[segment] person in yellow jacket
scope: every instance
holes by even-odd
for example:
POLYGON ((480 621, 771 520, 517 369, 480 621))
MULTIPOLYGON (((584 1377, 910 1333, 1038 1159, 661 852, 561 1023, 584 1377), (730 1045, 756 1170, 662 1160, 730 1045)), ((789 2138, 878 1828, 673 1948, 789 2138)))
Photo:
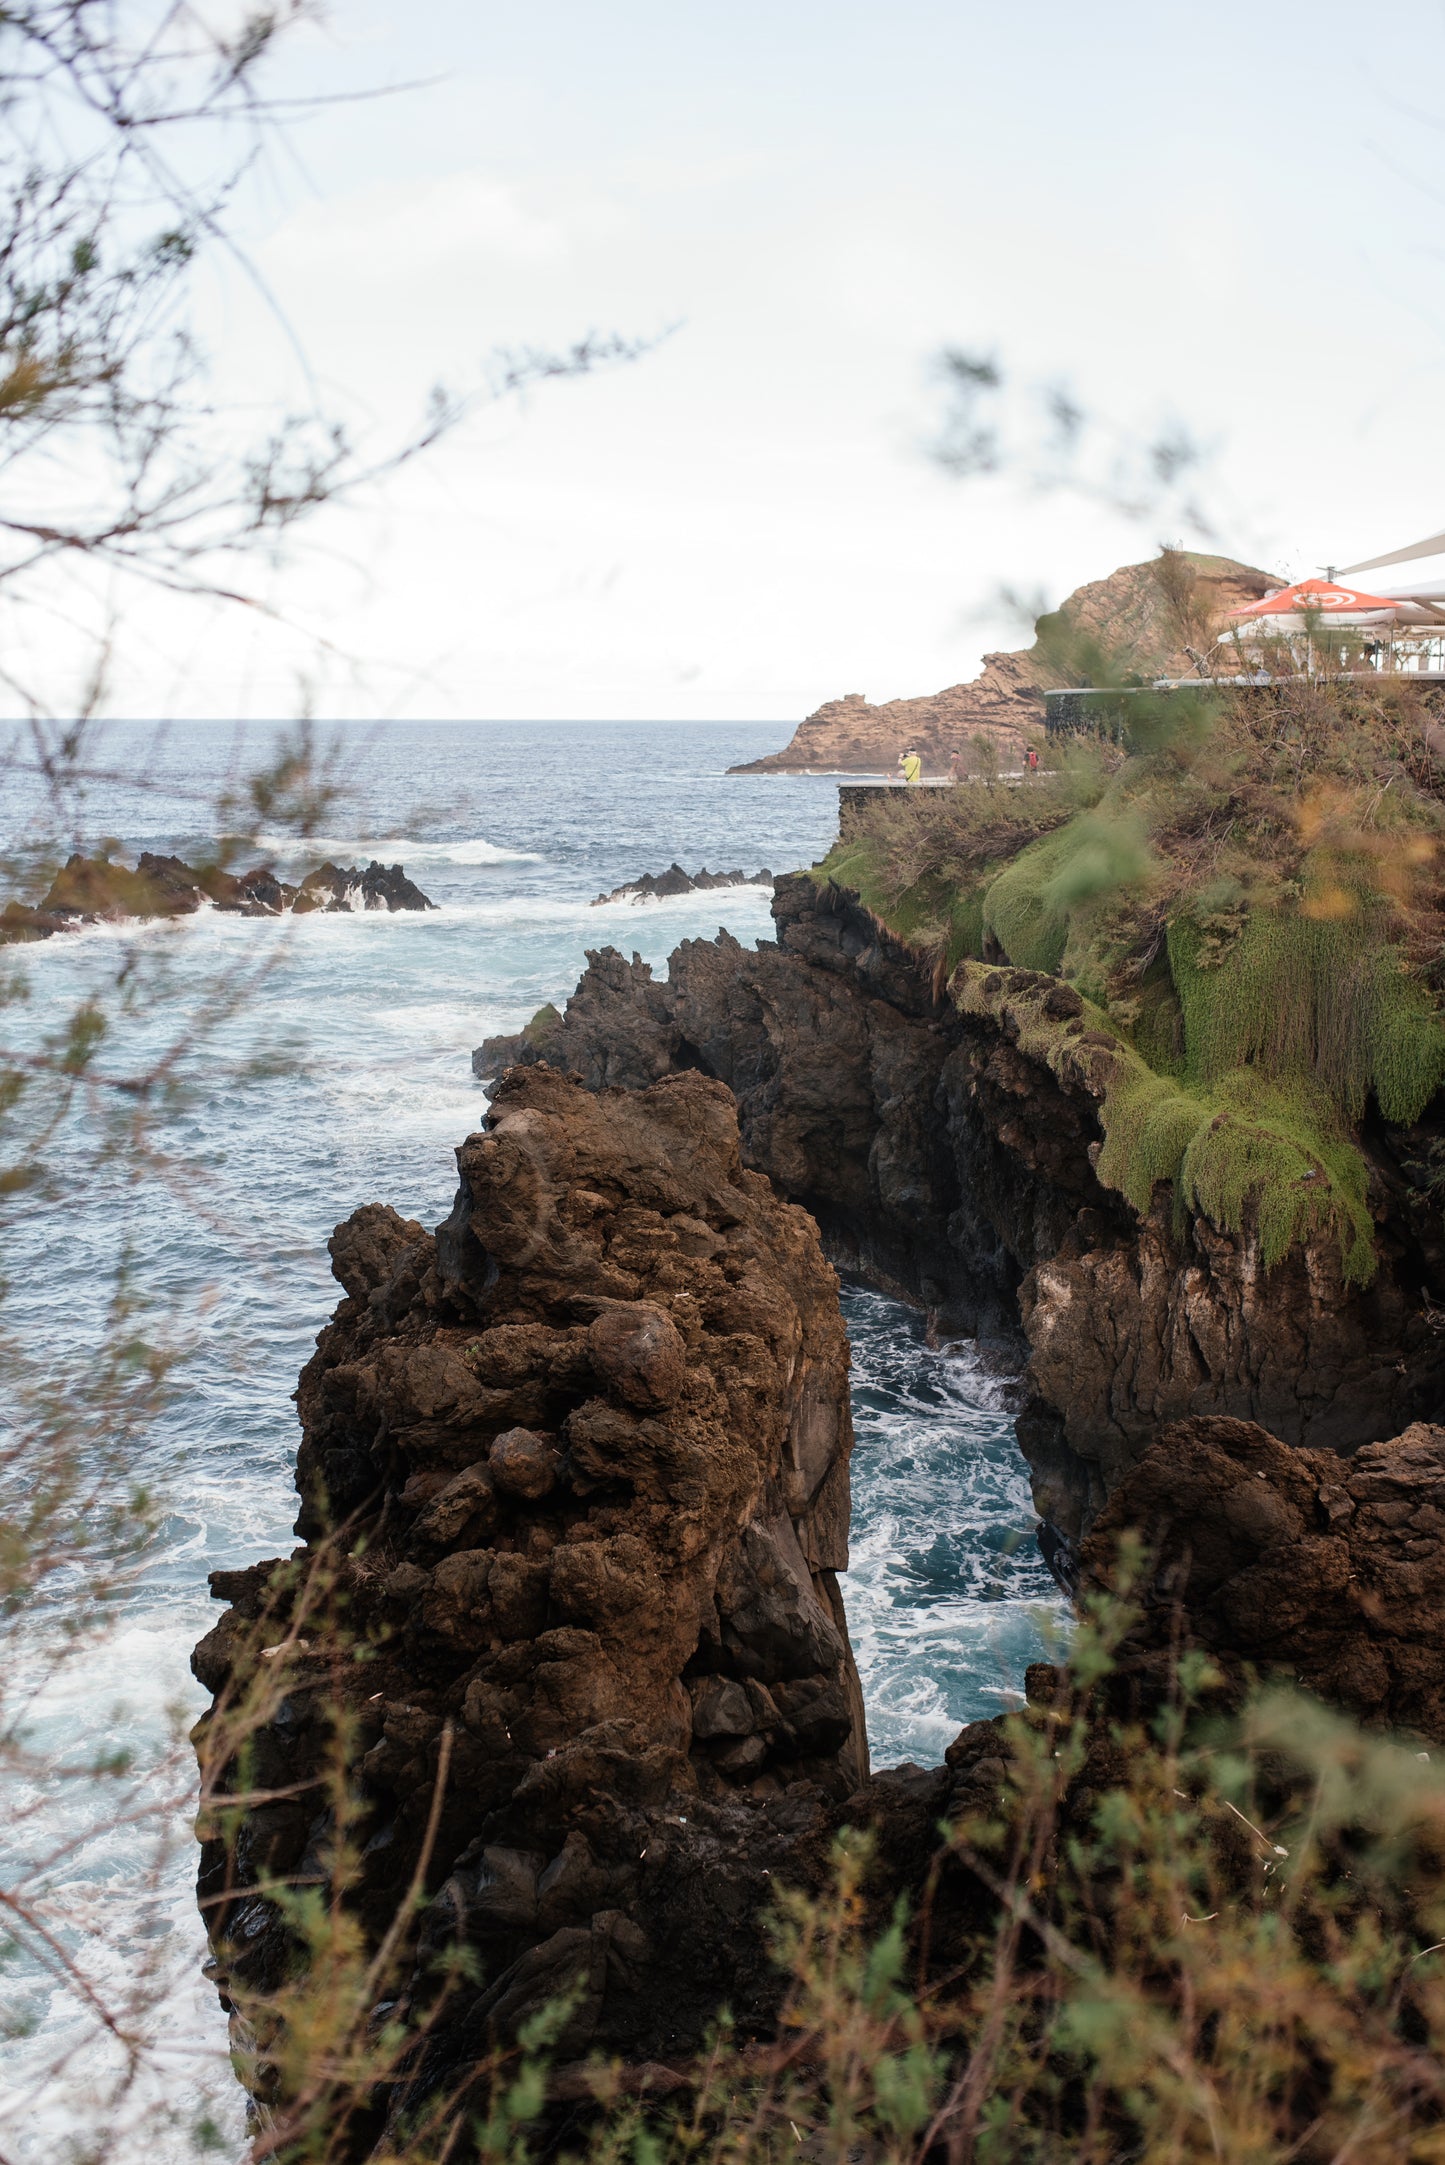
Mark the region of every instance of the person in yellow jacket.
POLYGON ((913 749, 900 753, 898 764, 905 784, 917 784, 921 777, 921 758, 913 749))

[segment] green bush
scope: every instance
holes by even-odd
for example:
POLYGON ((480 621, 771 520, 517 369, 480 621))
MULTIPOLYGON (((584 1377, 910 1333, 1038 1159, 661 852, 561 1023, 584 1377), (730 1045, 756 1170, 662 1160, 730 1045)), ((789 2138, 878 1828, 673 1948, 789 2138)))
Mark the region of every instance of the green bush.
POLYGON ((1055 974, 1060 968, 1068 935, 1068 917, 1047 899, 1055 879, 1067 863, 1072 847, 1067 827, 1024 850, 994 878, 984 897, 983 915, 986 928, 993 933, 1011 961, 1020 967, 1055 974))
POLYGON ((1014 964, 1054 974, 1061 970, 1075 925, 1087 928, 1096 905, 1114 900, 1120 893, 1144 884, 1154 866, 1143 824, 1132 811, 1093 809, 1077 813, 1066 825, 1020 852, 989 884, 983 900, 983 920, 1014 964))

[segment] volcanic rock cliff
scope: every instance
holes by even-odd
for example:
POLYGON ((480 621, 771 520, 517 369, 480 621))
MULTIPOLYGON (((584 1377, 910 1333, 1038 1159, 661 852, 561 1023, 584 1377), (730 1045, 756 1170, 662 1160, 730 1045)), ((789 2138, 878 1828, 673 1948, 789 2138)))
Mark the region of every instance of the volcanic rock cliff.
POLYGON ((254 2002, 282 1984, 297 1950, 282 1905, 262 1889, 266 1875, 304 1875, 327 1841, 331 1815, 316 1798, 340 1707, 356 1727, 350 1756, 365 1804, 364 1851, 348 1901, 372 1947, 382 1942, 434 1826, 426 1881, 436 1895, 416 1957, 416 1989, 449 1945, 470 1948, 485 1976, 437 2027, 409 2078, 411 2099, 447 2082, 580 1974, 585 1983, 560 2049, 654 2053, 695 2044, 725 1998, 747 2019, 774 1989, 761 1937, 735 1929, 767 1896, 770 1872, 817 1879, 840 1806, 868 1774, 862 1706, 835 1574, 847 1564, 850 1432, 847 1344, 831 1272, 810 1221, 741 1163, 733 1101, 720 1083, 684 1074, 645 1091, 589 1093, 557 1074, 517 1072, 499 1091, 486 1129, 463 1143, 456 1209, 435 1235, 374 1204, 337 1229, 331 1253, 346 1295, 301 1380, 299 1559, 214 1576, 214 1591, 234 1604, 196 1651, 195 1672, 218 1698, 199 1741, 220 1794, 244 1781, 274 1794, 204 1848, 201 1893, 243 2053, 263 2031, 253 2085, 264 2098, 280 2083, 254 2002), (284 1695, 242 1753, 216 1741, 262 1667, 261 1640, 295 1654, 284 1695), (338 1571, 346 1628, 301 1620, 321 1566, 338 1571), (363 1667, 337 1651, 358 1638, 372 1650, 363 1667))
MULTIPOLYGON (((327 2154, 395 2156, 428 2110, 448 2133, 487 2107, 493 2060, 544 2007, 564 2005, 549 2096, 560 2119, 592 2094, 585 2062, 616 2056, 633 2091, 687 2087, 687 2062, 724 2004, 741 2040, 776 2041, 782 1984, 760 1920, 778 1886, 820 1891, 842 1826, 872 1830, 871 1919, 880 1929, 900 1896, 919 1920, 910 1958, 944 1990, 964 1972, 996 1883, 939 1834, 943 1823, 1008 1814, 1009 1741, 998 1721, 970 1724, 937 1767, 868 1775, 862 1707, 836 1575, 847 1563, 851 1429, 838 1290, 805 1197, 836 1256, 1029 1358, 1023 1440, 1055 1548, 1090 1587, 1112 1585, 1116 1543, 1140 1530, 1148 1547, 1137 1622, 1112 1689, 1147 1709, 1170 1650, 1192 1640, 1214 1652, 1227 1686, 1272 1663, 1373 1719, 1445 1740, 1445 1430, 1415 1416, 1438 1401, 1445 1354, 1427 1298, 1442 1259, 1383 1138, 1375 1146, 1382 1266, 1368 1291, 1344 1284, 1338 1251, 1317 1243, 1268 1274, 1252 1241, 1158 1209, 1142 1220, 1098 1178, 1098 1090, 1113 1049, 1070 986, 1040 973, 965 963, 950 985, 836 886, 780 882, 775 946, 686 942, 665 985, 608 950, 495 1089, 488 1124, 460 1146, 457 1204, 435 1234, 374 1203, 337 1228, 330 1250, 345 1295, 300 1380, 300 1552, 211 1580, 228 1609, 193 1658, 216 1703, 196 1732, 207 1788, 200 1892, 242 2074, 263 2106, 283 2107, 298 2085, 290 1992, 307 1954, 293 1893, 327 1883, 360 1942, 366 2030, 390 2055, 327 2154), (352 1848, 337 1861, 343 1798, 352 1848), (1039 1058, 1045 1022, 1064 1050, 1039 1058)), ((1122 1769, 1107 1718, 1094 1728, 1062 1809, 1082 1826, 1122 1769)), ((1026 1680, 1044 1729, 1059 1680, 1042 1664, 1026 1680)))
POLYGON ((1289 1444, 1349 1453, 1435 1415, 1445 1387, 1445 1249, 1437 1217, 1401 1168, 1410 1138, 1380 1129, 1368 1142, 1380 1263, 1369 1287, 1347 1284, 1337 1244, 1317 1237, 1267 1271, 1254 1233, 1224 1233, 1198 1213, 1177 1214, 1165 1189, 1143 1219, 1094 1170, 1103 1137, 1097 1113, 1111 1042, 1084 1022, 1084 1004, 1071 986, 1041 973, 965 963, 950 990, 932 961, 891 936, 846 890, 802 875, 778 881, 773 908, 779 939, 747 951, 727 935, 680 945, 665 983, 610 949, 594 955, 565 1013, 505 1055, 563 1068, 593 1086, 642 1085, 683 1069, 722 1079, 737 1095, 745 1158, 815 1215, 833 1260, 931 1309, 944 1330, 969 1332, 1028 1359, 1019 1432, 1050 1537, 1073 1549, 1161 1424, 1204 1413, 1258 1422, 1289 1444), (1052 1066, 1024 1045, 1043 1025, 1062 1044, 1052 1066))
POLYGON ((1174 551, 1079 587, 1053 614, 1039 619, 1035 641, 1025 650, 985 655, 980 676, 931 696, 897 699, 873 706, 858 692, 827 702, 800 724, 785 749, 731 769, 736 773, 893 771, 902 750, 917 749, 927 775, 946 774, 954 753, 970 759, 975 737, 986 741, 1002 769, 1016 767, 1030 744, 1039 742, 1044 714, 1042 691, 1088 680, 1094 656, 1107 650, 1110 668, 1146 678, 1199 676, 1229 611, 1282 584, 1276 576, 1224 557, 1174 551))

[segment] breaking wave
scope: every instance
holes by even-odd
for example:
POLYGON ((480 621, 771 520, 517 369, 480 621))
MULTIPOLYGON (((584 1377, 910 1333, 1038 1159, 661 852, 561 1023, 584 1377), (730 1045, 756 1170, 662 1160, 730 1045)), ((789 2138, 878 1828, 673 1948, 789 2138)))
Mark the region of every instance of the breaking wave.
POLYGON ((480 837, 440 840, 401 835, 343 837, 318 835, 302 839, 286 834, 257 836, 255 846, 259 853, 289 860, 308 860, 314 864, 320 857, 348 861, 379 859, 389 863, 442 863, 475 866, 544 862, 542 853, 496 844, 480 837))

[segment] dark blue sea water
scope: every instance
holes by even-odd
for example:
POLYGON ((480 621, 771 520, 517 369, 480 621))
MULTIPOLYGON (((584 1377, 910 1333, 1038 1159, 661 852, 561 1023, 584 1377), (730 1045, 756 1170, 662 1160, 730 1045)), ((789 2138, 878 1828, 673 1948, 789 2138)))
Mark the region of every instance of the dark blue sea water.
MULTIPOLYGON (((171 1403, 134 1470, 167 1497, 164 1535, 120 1603, 109 1635, 45 1687, 34 1715, 42 1738, 112 1738, 136 1753, 140 1802, 167 1803, 174 1850, 148 1873, 153 1828, 92 1829, 82 1784, 11 1800, 36 1807, 19 1840, 36 1856, 38 1827, 57 1848, 46 1882, 51 1923, 100 1987, 120 1993, 143 1961, 165 1982, 164 2062, 118 2104, 106 2095, 117 2057, 75 1998, 31 1971, 9 1980, 34 2034, 7 2047, 0 2073, 0 2152, 39 2160, 100 2113, 136 2123, 136 2147, 155 2155, 154 2098, 216 2081, 230 2136, 237 2126, 215 1996, 199 1978, 182 1732, 203 1701, 186 1668, 190 1645, 212 1620, 205 1573, 290 1548, 295 1376, 336 1297, 324 1241, 357 1204, 379 1198, 431 1224, 448 1210, 454 1185, 453 1148, 484 1112, 470 1049, 571 991, 589 948, 611 943, 663 967, 677 940, 726 927, 745 942, 770 933, 767 892, 746 886, 657 905, 590 907, 596 894, 665 865, 787 869, 818 859, 836 831, 836 786, 821 777, 727 777, 725 767, 782 742, 782 725, 398 724, 339 734, 341 796, 303 852, 276 836, 279 868, 375 855, 400 862, 441 907, 433 914, 310 916, 273 925, 207 913, 176 928, 97 928, 20 953, 29 999, 5 1014, 12 1036, 52 1025, 93 988, 114 1008, 122 968, 137 1008, 117 1021, 103 1059, 124 1074, 174 1040, 185 1092, 156 1129, 171 1169, 136 1183, 81 1111, 53 1145, 65 1201, 13 1215, 5 1231, 6 1321, 43 1368, 85 1348, 122 1250, 132 1250, 137 1288, 191 1347, 171 1403), (186 1034, 205 1005, 246 979, 248 995, 191 1044, 186 1034), (71 2052, 59 2083, 43 2081, 58 2050, 71 2052)), ((930 1348, 915 1315, 861 1288, 847 1288, 857 1431, 852 1568, 844 1585, 877 1764, 937 1759, 963 1721, 1011 1703, 1058 1607, 1034 1546, 1027 1484, 1002 1390, 963 1348, 930 1348)), ((112 726, 83 810, 87 834, 185 855, 215 838, 217 797, 273 755, 272 733, 213 725, 112 726)), ((46 824, 34 776, 0 772, 0 840, 10 845, 46 824)), ((49 1627, 39 1614, 23 1625, 19 1654, 35 1656, 49 1627)))

